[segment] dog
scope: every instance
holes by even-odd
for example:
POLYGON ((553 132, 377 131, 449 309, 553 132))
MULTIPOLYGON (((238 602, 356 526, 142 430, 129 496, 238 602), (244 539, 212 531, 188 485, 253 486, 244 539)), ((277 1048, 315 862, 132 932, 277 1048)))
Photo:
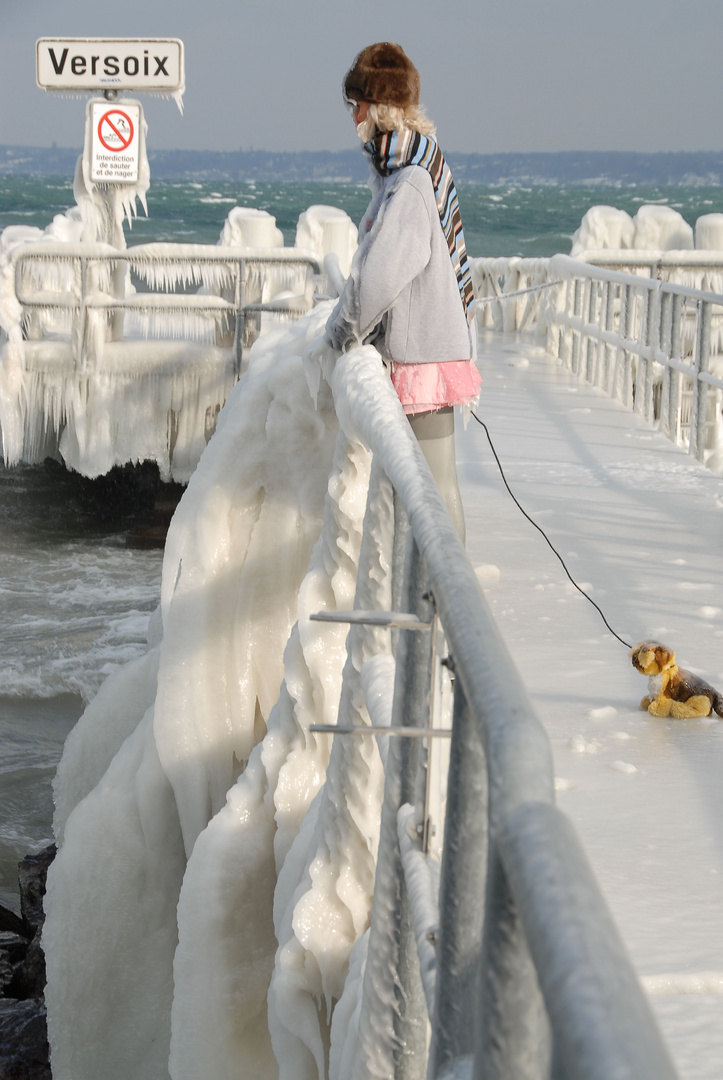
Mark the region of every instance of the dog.
POLYGON ((677 666, 675 652, 656 641, 644 641, 633 647, 629 653, 633 666, 641 673, 648 676, 648 694, 640 701, 640 708, 646 710, 653 716, 681 719, 707 716, 713 714, 723 718, 723 695, 699 677, 677 666))

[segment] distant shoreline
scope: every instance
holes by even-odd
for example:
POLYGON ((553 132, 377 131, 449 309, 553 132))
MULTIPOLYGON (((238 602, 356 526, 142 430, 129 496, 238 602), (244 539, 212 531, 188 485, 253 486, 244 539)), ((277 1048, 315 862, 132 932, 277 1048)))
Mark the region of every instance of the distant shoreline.
MULTIPOLYGON (((668 186, 723 186, 723 152, 670 152, 648 153, 616 151, 580 152, 569 151, 553 153, 470 154, 450 152, 446 155, 458 184, 504 185, 515 184, 528 186, 547 185, 623 186, 645 185, 668 186)), ((360 183, 366 181, 367 169, 364 157, 357 148, 343 151, 274 152, 258 150, 229 151, 149 150, 149 162, 153 179, 162 179, 340 183, 360 183)), ((81 148, 35 147, 0 145, 0 176, 72 176, 81 148)))

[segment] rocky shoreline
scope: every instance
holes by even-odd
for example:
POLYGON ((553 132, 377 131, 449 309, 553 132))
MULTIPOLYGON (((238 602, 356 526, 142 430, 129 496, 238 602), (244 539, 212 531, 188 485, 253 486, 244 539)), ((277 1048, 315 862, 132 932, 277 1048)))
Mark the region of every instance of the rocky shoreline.
POLYGON ((20 916, 0 904, 0 1080, 51 1080, 44 995, 45 981, 45 962, 40 940, 44 917, 43 902, 47 870, 56 853, 55 845, 51 845, 36 854, 28 855, 19 864, 20 916))

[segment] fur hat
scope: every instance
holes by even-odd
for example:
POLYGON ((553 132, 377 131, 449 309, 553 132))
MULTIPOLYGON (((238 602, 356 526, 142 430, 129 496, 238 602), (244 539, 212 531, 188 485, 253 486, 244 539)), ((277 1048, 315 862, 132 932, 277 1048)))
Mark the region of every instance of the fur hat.
POLYGON ((402 108, 420 104, 420 77, 417 69, 398 44, 387 42, 380 42, 367 47, 359 53, 343 81, 343 92, 345 100, 359 101, 396 106, 402 108))

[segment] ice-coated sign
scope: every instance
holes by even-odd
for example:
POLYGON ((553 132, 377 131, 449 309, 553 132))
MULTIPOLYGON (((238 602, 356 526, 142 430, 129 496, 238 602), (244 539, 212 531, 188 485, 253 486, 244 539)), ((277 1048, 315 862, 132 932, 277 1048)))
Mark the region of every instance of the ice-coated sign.
POLYGON ((137 183, 139 173, 139 155, 141 115, 140 105, 122 102, 117 107, 108 102, 93 102, 91 114, 91 181, 98 183, 137 183))
POLYGON ((166 92, 170 94, 184 92, 184 44, 179 39, 71 38, 41 38, 36 43, 37 84, 45 90, 73 90, 80 91, 105 90, 166 92))

